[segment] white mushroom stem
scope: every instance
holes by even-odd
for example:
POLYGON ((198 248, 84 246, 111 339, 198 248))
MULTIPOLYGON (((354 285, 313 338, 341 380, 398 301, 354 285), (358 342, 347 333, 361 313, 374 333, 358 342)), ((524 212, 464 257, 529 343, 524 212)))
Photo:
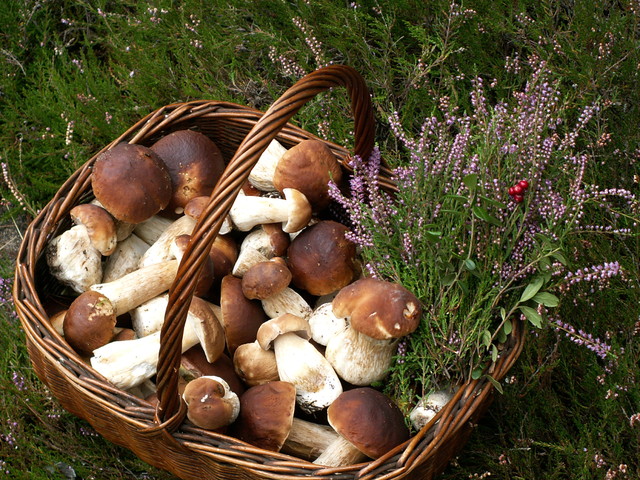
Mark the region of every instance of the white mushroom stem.
POLYGON ((319 411, 329 406, 342 392, 342 387, 339 379, 332 367, 321 353, 310 343, 295 333, 290 332, 280 335, 274 340, 273 345, 280 380, 292 383, 296 389, 296 400, 301 409, 308 413, 319 411))
POLYGON ((158 215, 154 215, 148 219, 136 225, 133 232, 151 246, 174 221, 170 219, 158 215))
POLYGON ((361 333, 350 326, 331 337, 326 345, 325 356, 340 378, 354 385, 361 386, 370 385, 374 382, 382 380, 386 375, 396 350, 399 339, 381 340, 374 339, 361 333))
POLYGON ((338 434, 329 426, 314 423, 294 417, 290 432, 283 446, 281 452, 294 455, 300 458, 315 459, 331 445, 338 438, 338 434))
MULTIPOLYGON (((138 385, 150 378, 156 373, 159 353, 161 331, 156 331, 155 333, 133 340, 111 342, 93 351, 93 355, 90 360, 92 367, 117 387, 124 389, 129 389, 138 385)), ((204 343, 202 320, 189 312, 183 330, 181 351, 184 352, 199 343, 204 343)))
POLYGON ((149 247, 149 245, 136 235, 131 233, 125 240, 119 242, 113 254, 108 257, 103 267, 103 276, 101 282, 105 283, 113 281, 137 269, 140 259, 149 247))
POLYGON ((257 263, 270 260, 270 259, 258 250, 249 245, 245 246, 244 241, 241 245, 240 251, 232 270, 232 274, 237 277, 243 277, 247 270, 257 263))
POLYGON ((249 231, 258 224, 282 223, 284 231, 288 233, 297 231, 305 227, 311 217, 311 206, 302 193, 292 189, 284 189, 285 198, 277 198, 243 195, 238 195, 229 213, 231 220, 239 231, 249 231), (301 220, 304 216, 305 220, 301 220))
POLYGON ((453 392, 450 390, 442 390, 431 393, 426 397, 422 398, 410 413, 409 417, 415 430, 421 430, 453 397, 453 392))
POLYGON ((126 313, 152 298, 168 290, 175 278, 178 268, 178 260, 170 260, 136 270, 118 279, 111 282, 93 285, 90 289, 107 297, 111 302, 116 316, 126 313))
POLYGON ((276 191, 273 181, 273 179, 277 164, 282 156, 288 150, 274 139, 260 157, 258 161, 250 173, 249 178, 250 183, 259 190, 266 192, 276 191))
POLYGON ((312 339, 318 344, 326 346, 330 339, 348 327, 348 322, 346 318, 342 317, 337 317, 333 312, 332 303, 323 303, 314 309, 308 319, 311 331, 312 339))
POLYGON ((313 461, 314 464, 323 465, 332 467, 345 466, 359 463, 368 458, 350 442, 343 437, 338 435, 338 438, 330 445, 326 448, 322 454, 313 461))
POLYGON ((143 267, 175 258, 171 250, 171 246, 177 236, 186 234, 191 235, 197 221, 187 215, 183 215, 176 220, 164 230, 160 236, 149 248, 142 257, 139 263, 139 267, 143 267))
POLYGON ((101 281, 102 275, 101 253, 92 246, 86 227, 82 225, 76 225, 50 241, 46 251, 46 258, 51 274, 61 282, 71 287, 74 291, 81 293, 88 290, 90 286, 101 281))
POLYGON ((307 319, 312 314, 312 309, 302 296, 292 289, 287 286, 284 290, 261 301, 262 307, 268 317, 275 318, 288 313, 307 319))

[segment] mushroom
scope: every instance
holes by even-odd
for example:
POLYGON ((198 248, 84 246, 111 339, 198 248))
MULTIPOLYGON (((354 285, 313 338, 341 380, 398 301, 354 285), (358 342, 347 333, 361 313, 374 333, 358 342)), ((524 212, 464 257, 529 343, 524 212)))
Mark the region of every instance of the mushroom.
POLYGON ((233 355, 234 370, 244 383, 250 386, 260 385, 272 381, 279 380, 279 376, 277 366, 275 354, 273 350, 264 350, 260 345, 256 339, 255 341, 238 346, 233 355))
POLYGON ((347 318, 349 326, 330 338, 326 346, 325 356, 341 378, 354 385, 368 385, 385 377, 400 338, 414 331, 418 326, 422 312, 421 304, 414 295, 399 284, 372 278, 363 278, 345 287, 337 294, 332 303, 333 315, 347 318))
POLYGON ((260 261, 264 261, 277 256, 284 256, 290 243, 289 235, 282 231, 281 224, 263 224, 248 233, 242 242, 233 271, 234 275, 241 277, 251 265, 260 261))
POLYGON ((336 157, 326 143, 313 139, 308 139, 300 142, 284 153, 276 165, 273 177, 274 186, 281 193, 287 188, 293 188, 298 190, 306 196, 314 212, 318 212, 326 208, 330 202, 328 182, 332 181, 339 185, 342 178, 342 172, 341 167, 336 157))
POLYGON ((308 323, 305 319, 291 314, 285 314, 276 318, 270 319, 261 326, 257 334, 257 341, 264 350, 269 350, 272 346, 274 351, 280 380, 293 383, 296 388, 297 403, 304 412, 311 413, 324 409, 342 392, 342 386, 338 377, 332 367, 321 353, 308 341, 310 337, 310 331, 308 323))
POLYGON ((62 283, 69 286, 77 293, 81 293, 87 290, 92 285, 101 281, 102 277, 102 258, 100 252, 93 247, 85 227, 80 224, 69 229, 52 239, 47 246, 46 253, 46 260, 51 274, 62 283))
POLYGON ((260 191, 269 192, 276 191, 273 181, 273 177, 276 169, 276 165, 287 150, 284 146, 274 139, 273 139, 261 155, 249 174, 249 182, 260 191))
POLYGON ((342 317, 337 317, 333 312, 333 307, 331 303, 324 303, 314 309, 308 319, 311 331, 312 339, 317 343, 324 346, 328 344, 329 340, 344 330, 348 327, 348 322, 346 318, 342 317))
POLYGON ((187 418, 196 426, 209 430, 215 430, 229 425, 235 421, 240 411, 240 402, 236 393, 232 391, 225 380, 217 376, 203 376, 190 381, 185 387, 182 397, 187 406, 187 418))
POLYGON ((247 298, 260 300, 264 311, 270 318, 275 318, 288 312, 306 319, 311 313, 311 308, 302 296, 288 286, 291 275, 282 257, 275 257, 271 260, 257 263, 248 269, 242 279, 242 291, 247 298))
POLYGON ((362 387, 343 392, 329 407, 327 411, 328 422, 335 431, 339 434, 339 438, 324 451, 313 463, 334 467, 349 465, 363 461, 368 457, 375 459, 383 455, 409 438, 409 433, 400 410, 389 398, 380 392, 370 387, 362 387))
POLYGON ((311 207, 304 194, 294 189, 286 188, 283 193, 285 198, 274 198, 241 194, 237 196, 229 212, 231 220, 237 229, 241 231, 249 231, 258 224, 282 223, 284 231, 288 233, 300 230, 306 226, 311 217, 311 207))
POLYGON ((185 214, 177 219, 166 228, 157 239, 147 250, 140 259, 139 268, 175 258, 174 254, 171 251, 171 245, 178 236, 186 234, 189 235, 192 233, 197 221, 185 214))
POLYGON ((224 379, 229 385, 232 391, 239 395, 245 391, 245 387, 238 375, 236 373, 231 358, 223 352, 214 362, 209 362, 201 345, 197 344, 186 351, 181 355, 180 376, 191 379, 203 376, 218 376, 224 379))
POLYGON ((47 247, 46 258, 51 274, 61 282, 79 293, 86 291, 91 285, 101 281, 103 273, 102 266, 102 256, 112 254, 116 246, 117 240, 114 219, 107 211, 98 206, 90 204, 80 204, 71 209, 70 216, 75 225, 50 241, 47 247))
POLYGON ((349 230, 343 224, 330 220, 323 220, 303 230, 291 243, 287 251, 287 263, 292 275, 292 284, 314 295, 319 296, 331 293, 347 285, 356 277, 358 270, 355 260, 356 256, 356 246, 345 238, 345 233, 349 230))
POLYGON ((232 427, 231 432, 233 436, 250 444, 266 450, 277 452, 281 449, 292 427, 296 400, 296 389, 293 384, 285 381, 273 381, 248 388, 240 398, 240 413, 236 422, 232 427))
POLYGON ((101 342, 108 342, 116 322, 116 317, 128 312, 148 300, 157 296, 169 288, 176 274, 178 265, 177 260, 172 260, 134 271, 112 282, 92 285, 90 290, 83 293, 74 300, 69 307, 64 319, 63 326, 66 339, 73 348, 83 352, 89 352, 101 346, 101 342))
POLYGON ((125 240, 118 242, 114 251, 106 260, 103 267, 102 283, 106 283, 117 279, 137 269, 141 258, 150 246, 138 236, 132 232, 125 240))
POLYGON ((159 215, 155 215, 140 223, 135 225, 133 232, 135 234, 148 244, 151 245, 156 242, 161 235, 174 221, 159 215))
POLYGON ((442 408, 446 406, 449 401, 453 398, 453 391, 448 389, 444 390, 435 391, 420 399, 419 401, 409 414, 409 418, 413 426, 416 430, 421 430, 442 408))
POLYGON ((141 145, 120 143, 112 148, 101 153, 94 163, 91 178, 92 188, 95 196, 108 212, 120 221, 136 224, 146 220, 166 207, 170 200, 172 192, 170 175, 164 162, 150 149, 141 145))
POLYGON ((171 199, 163 213, 172 218, 182 214, 188 201, 195 197, 210 195, 216 183, 224 171, 225 165, 220 149, 211 139, 202 133, 191 130, 177 130, 161 138, 150 147, 163 161, 167 167, 172 182, 172 194, 171 199))
MULTIPOLYGON (((197 196, 188 201, 184 208, 184 214, 197 220, 200 216, 211 200, 209 196, 197 196)), ((233 227, 232 223, 228 215, 224 219, 219 231, 219 235, 225 235, 231 231, 233 227)))
POLYGON ((242 289, 242 280, 232 275, 227 275, 222 280, 220 294, 221 320, 225 333, 226 343, 229 353, 233 356, 237 348, 244 344, 252 342, 256 339, 257 332, 261 324, 268 319, 259 301, 250 300, 244 296, 242 289))
POLYGON ((91 241, 91 245, 100 252, 101 255, 108 256, 114 252, 117 242, 117 234, 115 220, 105 209, 99 206, 90 204, 80 204, 70 210, 70 216, 75 225, 84 225, 91 241))
POLYGON ((262 449, 276 452, 281 451, 301 458, 314 459, 326 448, 339 437, 331 427, 299 419, 294 416, 296 397, 295 387, 290 382, 272 381, 267 383, 251 387, 240 397, 240 414, 236 422, 232 425, 230 433, 235 437, 262 449))
MULTIPOLYGON (((91 359, 92 367, 118 388, 127 389, 138 385, 151 377, 156 373, 160 345, 160 330, 149 335, 134 340, 110 342, 94 350, 91 359)), ((181 348, 183 353, 200 342, 209 362, 213 362, 221 355, 224 349, 224 340, 221 327, 215 315, 206 302, 193 296, 183 331, 181 348)))

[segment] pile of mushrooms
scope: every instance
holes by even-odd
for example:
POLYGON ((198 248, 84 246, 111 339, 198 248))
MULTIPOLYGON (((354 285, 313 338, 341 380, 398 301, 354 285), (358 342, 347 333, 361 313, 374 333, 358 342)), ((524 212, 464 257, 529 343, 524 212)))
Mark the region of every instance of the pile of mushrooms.
MULTIPOLYGON (((409 431, 397 405, 370 385, 384 380, 400 339, 416 330, 423 310, 415 296, 398 284, 363 276, 354 244, 345 239, 346 226, 328 217, 328 181, 341 182, 342 171, 334 154, 324 142, 306 139, 288 150, 274 139, 250 174, 249 180, 235 201, 200 276, 184 327, 179 390, 188 409, 187 420, 195 426, 231 435, 260 448, 289 453, 327 466, 341 466, 379 457, 409 438, 409 431)), ((222 153, 208 137, 193 130, 178 130, 149 146, 121 143, 97 157, 91 179, 95 200, 71 209, 72 226, 50 241, 45 255, 52 274, 73 293, 74 298, 66 310, 52 318, 55 327, 81 358, 117 387, 154 402, 160 333, 168 300, 167 291, 174 281, 183 252, 198 218, 224 168, 222 153)))

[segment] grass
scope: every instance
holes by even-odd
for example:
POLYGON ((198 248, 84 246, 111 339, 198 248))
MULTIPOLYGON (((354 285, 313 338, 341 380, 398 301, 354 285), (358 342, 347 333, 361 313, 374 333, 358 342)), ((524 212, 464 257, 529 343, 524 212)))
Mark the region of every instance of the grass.
MULTIPOLYGON (((414 130, 438 108, 437 98, 448 93, 452 103, 468 111, 472 78, 478 75, 499 85, 490 99, 497 102, 521 86, 527 77, 504 68, 505 60, 536 55, 547 61, 575 112, 596 100, 603 109, 598 122, 589 126, 588 141, 578 146, 596 159, 591 180, 605 188, 626 188, 638 194, 639 119, 640 4, 633 0, 614 2, 524 0, 520 2, 478 0, 458 6, 445 1, 399 1, 317 2, 264 0, 119 2, 70 0, 8 0, 0 11, 0 160, 9 174, 1 183, 3 224, 11 225, 14 218, 28 220, 79 165, 149 111, 169 103, 203 98, 231 101, 265 110, 301 73, 330 62, 349 64, 362 73, 371 89, 377 120, 377 140, 385 157, 400 162, 404 153, 390 131, 387 117, 395 111, 406 129, 414 130)), ((638 285, 640 246, 638 236, 628 238, 591 236, 574 240, 574 252, 592 264, 617 260, 629 277, 615 280, 595 299, 588 290, 572 292, 571 301, 564 302, 562 316, 611 346, 617 357, 612 365, 551 327, 533 331, 511 377, 457 460, 442 474, 445 479, 482 478, 525 479, 572 479, 638 478, 640 474, 640 393, 636 376, 640 359, 640 292, 638 285)), ((132 454, 97 437, 87 423, 63 412, 31 370, 18 321, 13 317, 9 293, 3 283, 0 312, 0 475, 13 478, 167 479, 172 477, 137 460, 132 454)), ((295 118, 297 125, 327 138, 350 146, 348 103, 340 89, 312 100, 295 118)), ((11 281, 12 257, 1 251, 0 273, 5 282, 11 281)))

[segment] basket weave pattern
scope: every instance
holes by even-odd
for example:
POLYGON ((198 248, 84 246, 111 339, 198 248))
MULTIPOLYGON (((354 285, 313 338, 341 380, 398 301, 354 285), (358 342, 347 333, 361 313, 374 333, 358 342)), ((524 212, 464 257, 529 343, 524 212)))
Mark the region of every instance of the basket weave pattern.
MULTIPOLYGON (((209 136, 221 149, 228 165, 195 229, 171 289, 162 333, 157 377, 158 407, 112 386, 71 349, 51 325, 46 307, 55 283, 48 273, 43 254, 48 241, 69 225, 68 213, 75 205, 92 200, 90 175, 99 152, 69 178, 26 230, 17 258, 13 296, 16 309, 26 334, 28 352, 36 373, 66 410, 88 421, 98 433, 111 442, 126 447, 146 462, 185 479, 255 479, 260 478, 289 479, 335 479, 412 478, 431 479, 443 470, 464 444, 476 423, 490 404, 494 386, 483 379, 468 382, 459 388, 454 398, 415 436, 377 460, 345 467, 327 468, 283 454, 262 450, 234 438, 196 428, 184 423, 185 408, 178 395, 178 369, 180 360, 182 331, 195 286, 195 279, 234 200, 260 155, 274 138, 288 148, 315 136, 288 123, 291 117, 314 96, 332 87, 344 86, 349 94, 354 118, 355 144, 354 153, 367 159, 374 143, 374 121, 368 92, 364 81, 353 69, 343 66, 329 66, 308 75, 288 90, 265 113, 228 102, 198 101, 165 106, 143 118, 101 151, 108 149, 123 141, 148 145, 174 130, 193 129, 209 136)), ((504 377, 518 357, 523 345, 524 330, 517 323, 491 374, 498 382, 504 377)), ((325 141, 348 172, 349 151, 340 146, 325 141)), ((389 170, 381 171, 380 183, 387 189, 394 189, 389 170)))

